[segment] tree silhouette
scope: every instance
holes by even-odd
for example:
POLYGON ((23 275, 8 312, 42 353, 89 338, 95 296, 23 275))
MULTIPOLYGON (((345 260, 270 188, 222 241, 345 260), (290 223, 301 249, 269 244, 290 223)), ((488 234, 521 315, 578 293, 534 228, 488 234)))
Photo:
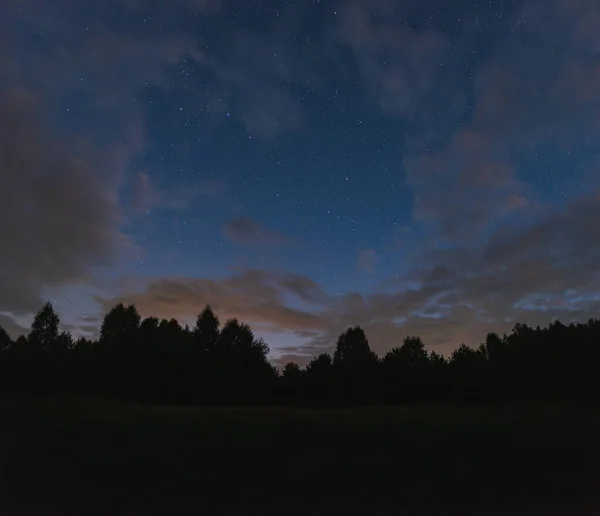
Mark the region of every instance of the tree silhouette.
POLYGON ((334 365, 338 366, 355 364, 358 365, 366 361, 373 360, 375 357, 371 350, 366 336, 362 328, 357 326, 348 329, 338 337, 334 354, 333 361, 334 365))
POLYGON ((413 336, 406 337, 401 346, 391 349, 381 360, 370 348, 366 333, 358 326, 348 328, 338 337, 332 355, 323 353, 313 358, 304 369, 290 362, 279 375, 268 359, 269 348, 248 325, 231 318, 221 327, 218 318, 209 305, 201 311, 192 330, 173 319, 141 318, 135 306, 116 305, 104 317, 97 340, 80 338, 75 342, 69 332, 60 330, 60 318, 50 303, 46 303, 35 316, 28 334, 12 341, 6 331, 0 328, 0 394, 6 396, 88 396, 152 403, 185 403, 235 405, 282 404, 319 407, 361 405, 382 402, 393 404, 420 403, 503 403, 553 401, 591 405, 600 404, 600 321, 592 319, 582 324, 565 325, 555 321, 544 328, 516 324, 509 335, 488 334, 482 344, 475 348, 461 345, 447 358, 432 350, 429 354, 420 338, 413 336))
POLYGON ((55 347, 59 337, 59 317, 55 311, 51 303, 47 302, 36 314, 32 323, 28 339, 30 346, 39 349, 47 351, 55 347))
POLYGON ((429 362, 432 367, 433 368, 438 370, 443 368, 448 364, 447 360, 443 357, 444 356, 439 354, 434 351, 432 351, 429 356, 429 362))
POLYGON ((416 369, 423 367, 428 362, 428 356, 423 343, 420 337, 416 337, 406 337, 402 345, 399 350, 400 359, 407 368, 416 369))
POLYGON ((136 308, 132 305, 126 307, 120 302, 108 312, 105 316, 102 323, 100 337, 100 342, 111 343, 125 342, 129 339, 135 339, 141 320, 136 308))
POLYGON ((383 375, 385 386, 386 401, 390 403, 397 403, 413 401, 423 401, 428 398, 427 377, 429 362, 429 358, 422 341, 419 337, 406 337, 399 348, 394 348, 387 353, 383 360, 383 375))
POLYGON ((220 324, 218 318, 213 311, 210 305, 206 305, 197 318, 193 332, 195 341, 200 348, 209 351, 213 350, 219 339, 219 328, 220 324))
POLYGON ((285 366, 282 372, 280 381, 281 387, 279 400, 284 403, 296 405, 301 403, 302 395, 301 389, 303 381, 303 372, 299 366, 295 363, 289 361, 285 366))
POLYGON ((366 404, 374 401, 377 393, 376 387, 378 359, 376 354, 371 350, 366 336, 361 327, 351 327, 339 336, 333 358, 333 366, 335 370, 336 382, 336 395, 342 404, 366 404))
POLYGON ((332 390, 331 386, 333 365, 331 356, 328 354, 320 354, 309 362, 305 370, 303 396, 306 403, 313 405, 322 406, 332 404, 332 390))
POLYGON ((97 370, 98 382, 104 384, 106 389, 114 396, 121 392, 128 398, 134 397, 137 390, 138 377, 135 373, 138 357, 141 351, 138 345, 138 336, 141 319, 134 305, 126 307, 120 302, 106 314, 101 325, 99 344, 99 369, 97 370))

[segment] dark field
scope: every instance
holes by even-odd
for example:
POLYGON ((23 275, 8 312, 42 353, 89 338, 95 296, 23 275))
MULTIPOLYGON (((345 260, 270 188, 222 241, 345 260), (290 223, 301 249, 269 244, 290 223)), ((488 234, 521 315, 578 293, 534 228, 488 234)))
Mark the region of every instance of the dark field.
POLYGON ((380 408, 331 411, 298 411, 279 409, 220 409, 154 408, 94 403, 1 403, 0 408, 0 514, 422 514, 600 514, 600 443, 600 417, 557 407, 506 409, 411 408, 380 408))

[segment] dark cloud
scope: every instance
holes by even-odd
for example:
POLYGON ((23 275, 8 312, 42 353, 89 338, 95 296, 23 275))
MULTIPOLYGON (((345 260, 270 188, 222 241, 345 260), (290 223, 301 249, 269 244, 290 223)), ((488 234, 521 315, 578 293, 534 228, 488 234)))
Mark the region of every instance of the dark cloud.
POLYGON ((0 313, 0 328, 3 328, 9 335, 13 339, 17 339, 19 336, 27 334, 28 330, 17 323, 12 315, 0 313))
POLYGON ((237 217, 226 222, 223 229, 226 236, 232 241, 240 244, 264 246, 265 245, 283 245, 291 242, 288 238, 275 231, 269 230, 256 220, 246 217, 237 217))
MULTIPOLYGON (((11 243, 0 248, 0 309, 19 314, 37 310, 47 289, 91 279, 90 268, 113 265, 120 251, 133 250, 133 245, 118 229, 128 222, 123 215, 152 207, 181 209, 193 195, 212 195, 223 190, 220 182, 200 181, 195 185, 159 188, 145 174, 131 170, 131 162, 144 148, 146 138, 143 111, 135 101, 140 89, 146 82, 166 86, 166 66, 187 59, 199 63, 205 60, 194 39, 167 31, 129 32, 113 24, 104 14, 116 6, 133 10, 147 9, 152 2, 137 0, 111 2, 92 16, 76 3, 64 1, 46 3, 10 1, 2 5, 1 30, 0 77, 11 89, 0 89, 0 178, 3 186, 0 192, 0 215, 5 222, 0 229, 0 240, 11 243), (65 113, 73 112, 95 128, 62 126, 55 121, 65 113), (133 190, 133 204, 121 209, 119 197, 125 187, 133 190), (36 48, 33 43, 22 39, 23 34, 39 35, 43 48, 36 48), (78 105, 73 99, 84 99, 78 105)), ((178 0, 166 13, 174 19, 192 12, 207 14, 219 6, 214 1, 178 0)))
POLYGON ((117 229, 120 218, 115 192, 110 186, 102 182, 91 164, 62 142, 55 140, 39 115, 35 96, 21 90, 11 90, 0 94, 0 218, 3 222, 0 227, 0 311, 25 313, 37 310, 43 301, 42 294, 44 288, 80 281, 86 278, 90 267, 110 265, 119 247, 128 243, 117 229))

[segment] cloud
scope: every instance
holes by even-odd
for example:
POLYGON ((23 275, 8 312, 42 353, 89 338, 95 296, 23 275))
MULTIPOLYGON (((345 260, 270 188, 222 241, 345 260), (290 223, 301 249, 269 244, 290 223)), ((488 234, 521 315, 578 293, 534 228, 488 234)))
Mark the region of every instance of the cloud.
POLYGON ((472 81, 473 95, 471 114, 466 124, 461 124, 442 146, 422 149, 415 148, 404 159, 404 169, 414 196, 414 217, 433 231, 437 239, 462 243, 481 239, 493 224, 501 224, 508 219, 531 217, 531 209, 537 209, 537 201, 526 179, 526 160, 549 145, 562 152, 570 152, 574 146, 584 141, 589 143, 600 126, 600 68, 598 40, 591 26, 600 31, 597 2, 585 0, 573 3, 563 0, 550 3, 534 0, 523 3, 506 35, 489 59, 479 66, 472 81))
POLYGON ((446 147, 438 152, 427 153, 406 157, 404 165, 408 180, 413 189, 414 201, 413 215, 415 219, 436 230, 445 238, 457 241, 476 238, 492 224, 528 206, 526 186, 518 177, 514 166, 506 159, 501 145, 479 133, 467 130, 463 130, 456 133, 446 147))
POLYGON ((277 342, 270 342, 279 365, 291 360, 304 363, 318 353, 332 351, 338 335, 348 327, 358 324, 364 328, 374 350, 381 355, 400 343, 406 335, 420 335, 428 348, 447 354, 462 343, 476 346, 484 340, 487 332, 509 332, 516 322, 544 326, 556 318, 566 323, 600 316, 600 191, 570 203, 563 208, 548 211, 532 224, 519 230, 500 231, 484 246, 424 250, 420 259, 421 267, 383 291, 367 294, 352 292, 334 296, 309 278, 300 275, 251 270, 220 280, 197 278, 166 278, 151 280, 139 291, 122 297, 101 300, 105 309, 120 300, 136 304, 144 315, 156 314, 187 320, 194 317, 205 303, 210 303, 222 317, 237 317, 252 324, 259 331, 287 332, 304 341, 303 345, 279 347, 277 342), (307 305, 302 309, 297 309, 291 295, 307 305))
MULTIPOLYGON (((146 27, 133 30, 120 29, 111 22, 111 17, 120 12, 118 6, 128 2, 111 2, 111 6, 96 12, 96 16, 90 18, 84 6, 63 0, 38 6, 36 1, 14 2, 19 6, 7 10, 6 25, 8 37, 15 47, 19 46, 19 59, 13 61, 18 70, 19 81, 46 94, 55 101, 63 100, 65 91, 85 98, 85 109, 95 116, 105 115, 114 124, 111 128, 112 137, 121 134, 117 131, 122 127, 124 115, 128 122, 133 112, 139 112, 134 100, 138 90, 148 82, 166 86, 165 66, 188 58, 200 63, 206 59, 196 45, 194 39, 180 33, 175 34, 168 31, 152 31, 153 25, 168 24, 164 15, 159 21, 150 16, 146 20, 146 27), (40 52, 18 40, 18 31, 26 29, 44 36, 44 51, 40 52)), ((185 2, 180 1, 164 14, 175 16, 180 13, 185 2)), ((149 1, 134 2, 141 9, 147 8, 149 1)))
MULTIPOLYGON (((148 0, 109 0, 103 9, 90 18, 88 6, 63 0, 44 3, 40 17, 37 2, 10 0, 4 25, 9 42, 19 42, 19 58, 10 60, 14 69, 11 75, 61 102, 67 97, 86 99, 81 104, 86 116, 101 119, 115 140, 131 118, 142 110, 139 94, 145 86, 152 85, 173 93, 184 80, 183 76, 174 84, 170 74, 176 66, 198 69, 207 82, 200 91, 196 83, 194 95, 187 95, 186 104, 191 110, 204 115, 203 126, 213 125, 230 113, 254 136, 270 140, 284 132, 297 130, 305 120, 297 89, 306 86, 304 71, 311 70, 309 61, 314 56, 304 57, 305 49, 297 49, 289 40, 298 29, 296 20, 283 15, 271 32, 257 34, 244 28, 231 27, 224 36, 222 45, 214 45, 201 26, 202 17, 222 16, 223 3, 217 0, 175 0, 157 16, 154 10, 154 3, 148 0), (21 44, 21 33, 43 34, 44 51, 21 44), (139 25, 125 29, 113 20, 120 19, 139 19, 139 25)), ((186 89, 176 91, 178 98, 185 94, 186 89)))
POLYGON ((285 291, 298 292, 298 278, 294 276, 276 275, 260 271, 250 270, 223 280, 212 280, 201 278, 174 277, 151 280, 141 292, 110 299, 99 299, 105 310, 120 302, 135 304, 143 315, 154 315, 158 314, 162 317, 184 320, 194 319, 208 302, 222 319, 237 317, 244 321, 252 324, 258 329, 274 331, 283 330, 289 331, 318 330, 323 328, 323 322, 314 314, 286 306, 284 296, 285 291))
MULTIPOLYGON (((207 118, 231 111, 251 134, 267 140, 302 127, 307 115, 300 98, 325 86, 344 65, 339 57, 349 51, 365 89, 365 102, 398 121, 399 132, 406 131, 402 170, 413 195, 413 218, 429 238, 425 243, 418 229, 403 237, 416 257, 414 269, 380 292, 334 295, 306 276, 249 271, 220 280, 166 276, 126 290, 122 300, 136 303, 144 315, 192 319, 207 301, 224 317, 238 316, 263 330, 290 332, 307 343, 284 352, 301 360, 332 347, 338 334, 349 325, 362 324, 375 350, 382 354, 408 334, 420 334, 428 345, 446 353, 462 342, 477 344, 489 330, 507 331, 516 321, 545 324, 554 317, 579 320, 598 315, 600 199, 595 191, 558 209, 542 204, 529 180, 525 162, 546 146, 568 154, 581 142, 597 144, 600 124, 600 11, 596 0, 526 0, 504 21, 496 43, 467 63, 485 34, 468 15, 453 32, 432 22, 411 24, 420 2, 395 3, 388 0, 348 0, 339 4, 334 29, 310 42, 297 38, 303 11, 288 10, 268 32, 231 29, 215 49, 194 22, 226 5, 206 0, 176 0, 160 19, 143 16, 152 2, 145 0, 112 0, 105 12, 114 14, 114 5, 145 22, 137 29, 122 31, 109 13, 89 19, 78 3, 62 1, 42 3, 9 1, 0 25, 0 79, 19 88, 1 93, 0 112, 0 215, 6 223, 0 227, 0 262, 0 308, 22 313, 38 309, 44 288, 85 280, 91 268, 111 263, 125 241, 118 228, 122 220, 117 197, 131 187, 135 210, 184 207, 190 195, 180 186, 165 188, 147 171, 132 170, 131 160, 147 146, 140 92, 148 83, 168 91, 173 89, 168 70, 185 64, 202 71, 211 85, 195 93, 207 118), (80 126, 45 125, 48 118, 69 108, 78 118, 104 130, 85 133, 80 126)), ((222 230, 232 241, 246 245, 282 245, 290 240, 252 218, 239 217, 227 222, 222 230)), ((357 257, 358 268, 373 270, 377 251, 364 248, 357 257)), ((222 183, 198 185, 199 195, 222 195, 222 183)), ((122 298, 109 295, 100 300, 105 308, 122 298)))
POLYGON ((599 125, 600 99, 597 93, 600 82, 599 56, 600 51, 597 33, 600 29, 600 18, 597 3, 592 0, 580 0, 576 2, 561 0, 549 4, 539 0, 530 0, 524 3, 517 19, 510 32, 489 63, 480 70, 474 81, 477 103, 473 116, 473 124, 481 131, 491 136, 500 137, 518 147, 526 140, 528 146, 548 141, 570 146, 599 125))
POLYGON ((313 339, 312 345, 324 350, 331 350, 336 336, 349 325, 360 324, 366 331, 373 348, 380 354, 400 343, 404 335, 420 335, 428 347, 447 353, 463 342, 476 347, 489 331, 508 332, 516 322, 545 325, 556 318, 566 323, 600 316, 600 247, 599 243, 600 191, 590 196, 573 202, 563 209, 551 211, 533 225, 520 231, 498 233, 486 246, 423 252, 422 267, 413 274, 411 287, 395 286, 396 291, 366 295, 351 293, 336 299, 322 309, 321 316, 327 323, 327 330, 313 339))
POLYGON ((198 278, 170 277, 148 281, 145 287, 137 292, 113 298, 99 299, 105 311, 118 302, 134 303, 144 316, 155 315, 187 322, 193 320, 205 304, 210 303, 222 320, 235 316, 251 324, 256 331, 291 333, 304 340, 304 345, 278 348, 278 342, 269 342, 277 357, 278 364, 292 359, 303 364, 316 354, 331 351, 339 334, 349 326, 360 324, 367 332, 373 349, 380 354, 399 344, 406 335, 420 334, 429 346, 447 352, 464 340, 469 343, 474 338, 483 338, 491 324, 474 320, 474 311, 454 306, 445 319, 431 319, 414 313, 424 311, 441 293, 436 286, 425 286, 421 289, 385 294, 362 295, 355 293, 339 296, 328 295, 310 279, 297 276, 252 270, 221 280, 198 278), (311 308, 301 310, 286 302, 286 295, 305 292, 307 287, 313 294, 301 297, 311 308))
POLYGON ((458 248, 440 252, 434 251, 423 257, 423 270, 413 278, 425 286, 437 289, 443 296, 438 303, 438 311, 445 319, 436 322, 442 323, 456 305, 468 306, 476 314, 475 323, 486 324, 500 331, 519 321, 534 324, 546 324, 556 317, 564 321, 582 320, 599 315, 600 272, 597 266, 600 255, 600 248, 594 235, 598 234, 597 222, 600 218, 600 191, 587 197, 573 201, 563 209, 553 209, 535 223, 523 229, 498 232, 487 245, 479 248, 458 248))
MULTIPOLYGON (((120 249, 134 245, 118 230, 121 224, 132 223, 124 218, 153 208, 182 209, 196 196, 210 197, 224 194, 223 182, 205 181, 165 188, 157 185, 151 174, 132 169, 132 162, 146 147, 144 108, 139 101, 142 88, 149 84, 169 89, 168 67, 186 62, 215 68, 217 60, 211 60, 202 50, 201 40, 190 21, 195 14, 206 16, 220 8, 220 2, 208 0, 178 0, 159 18, 142 14, 153 5, 146 0, 112 0, 92 18, 84 5, 63 0, 42 4, 9 0, 2 8, 1 28, 0 75, 3 83, 14 88, 0 90, 2 160, 0 174, 2 181, 0 214, 6 222, 0 229, 2 241, 12 243, 0 249, 0 310, 9 309, 16 314, 37 310, 46 289, 89 280, 91 268, 113 264, 120 249), (115 11, 138 16, 145 27, 126 31, 113 23, 115 11), (134 200, 121 208, 119 198, 129 190, 134 200), (41 49, 32 38, 21 38, 24 33, 38 35, 41 49), (66 125, 60 122, 66 112, 70 118, 66 125)), ((283 114, 288 97, 278 95, 274 84, 262 98, 283 114)), ((283 242, 278 234, 259 227, 258 240, 261 244, 283 242)), ((264 134, 278 130, 268 115, 255 130, 264 134)), ((232 235, 244 241, 251 237, 239 223, 231 227, 232 235)), ((241 105, 253 110, 259 104, 242 94, 241 105)), ((242 81, 243 88, 251 87, 251 82, 242 81)))
POLYGON ((27 333, 27 329, 22 326, 15 321, 14 317, 10 314, 4 313, 0 313, 0 328, 3 328, 9 335, 15 341, 18 337, 27 333))
POLYGON ((300 99, 300 92, 307 89, 308 78, 313 77, 310 88, 319 83, 312 65, 319 63, 308 61, 315 56, 305 56, 297 46, 291 43, 297 28, 284 15, 271 32, 258 34, 243 30, 233 31, 223 52, 218 56, 211 56, 206 65, 215 76, 218 92, 216 100, 224 98, 225 102, 219 102, 221 112, 230 109, 252 135, 270 141, 284 132, 297 132, 305 121, 304 111, 300 99))
POLYGON ((256 220, 245 217, 238 217, 227 221, 223 229, 226 236, 232 241, 239 244, 264 246, 265 245, 281 245, 290 243, 290 240, 284 236, 274 231, 268 229, 256 220))
POLYGON ((4 243, 0 248, 0 311, 25 313, 37 310, 43 301, 42 292, 44 288, 80 281, 87 277, 90 267, 111 265, 121 247, 127 244, 125 237, 118 231, 120 217, 115 191, 101 180, 91 164, 73 149, 53 138, 38 113, 37 99, 31 94, 22 90, 11 90, 0 93, 0 213, 0 241, 4 243))
POLYGON ((456 42, 452 42, 442 31, 430 26, 417 29, 410 26, 409 21, 413 15, 417 2, 405 2, 401 4, 387 0, 366 1, 362 0, 348 0, 339 8, 335 30, 338 41, 352 50, 355 63, 361 74, 371 99, 375 99, 383 113, 396 117, 402 117, 407 125, 420 133, 419 139, 429 139, 428 131, 444 132, 447 127, 451 127, 459 120, 467 101, 460 73, 462 69, 452 60, 453 52, 464 50, 456 42))
POLYGON ((149 174, 142 172, 138 172, 133 179, 131 187, 131 200, 129 206, 134 215, 139 215, 155 210, 165 210, 182 211, 194 206, 194 202, 199 198, 203 199, 204 203, 211 199, 218 199, 222 202, 227 200, 227 187, 223 182, 215 181, 197 181, 170 185, 162 188, 156 185, 156 182, 152 180, 149 174))
POLYGON ((328 301, 329 297, 322 288, 322 287, 309 278, 296 274, 286 273, 288 274, 277 275, 277 284, 284 290, 294 295, 302 301, 314 304, 322 304, 328 301))
POLYGON ((133 190, 131 207, 134 213, 141 214, 148 212, 153 209, 159 208, 179 210, 184 209, 188 206, 189 194, 187 196, 184 190, 179 189, 165 190, 160 190, 154 183, 148 174, 138 171, 133 182, 133 190))
MULTIPOLYGON (((129 187, 134 191, 133 211, 151 207, 182 208, 191 192, 181 187, 160 190, 143 172, 134 177, 131 163, 146 145, 143 109, 135 99, 146 83, 166 86, 166 66, 186 59, 201 63, 205 59, 193 38, 168 31, 125 31, 112 24, 109 16, 117 9, 146 9, 152 2, 137 0, 114 0, 91 19, 82 5, 61 1, 42 3, 9 1, 2 8, 0 27, 3 43, 0 58, 0 76, 5 87, 0 90, 0 205, 0 215, 5 222, 0 229, 0 240, 11 243, 0 248, 0 311, 5 309, 16 315, 37 310, 47 289, 90 280, 92 269, 113 264, 135 245, 118 230, 128 222, 120 204, 120 195, 129 187), (22 39, 24 33, 39 35, 42 48, 36 47, 35 38, 22 39), (67 114, 70 118, 66 124, 60 122, 67 114)), ((191 10, 205 15, 218 6, 216 2, 193 0, 177 0, 161 19, 150 22, 169 25, 191 10)), ((212 195, 220 185, 205 181, 198 183, 193 191, 201 195, 212 195)))

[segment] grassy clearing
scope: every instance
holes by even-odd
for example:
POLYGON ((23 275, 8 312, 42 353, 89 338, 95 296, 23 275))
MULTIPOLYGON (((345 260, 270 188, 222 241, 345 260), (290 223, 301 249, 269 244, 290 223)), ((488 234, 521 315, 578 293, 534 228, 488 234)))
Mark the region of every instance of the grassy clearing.
POLYGON ((580 507, 593 503, 600 481, 599 417, 552 407, 505 409, 407 408, 378 408, 332 411, 299 411, 280 409, 251 409, 143 407, 83 402, 0 403, 0 513, 7 514, 42 508, 61 514, 332 514, 355 512, 361 514, 397 514, 400 507, 408 514, 505 514, 519 507, 522 514, 549 514, 552 507, 565 514, 577 514, 580 507))

